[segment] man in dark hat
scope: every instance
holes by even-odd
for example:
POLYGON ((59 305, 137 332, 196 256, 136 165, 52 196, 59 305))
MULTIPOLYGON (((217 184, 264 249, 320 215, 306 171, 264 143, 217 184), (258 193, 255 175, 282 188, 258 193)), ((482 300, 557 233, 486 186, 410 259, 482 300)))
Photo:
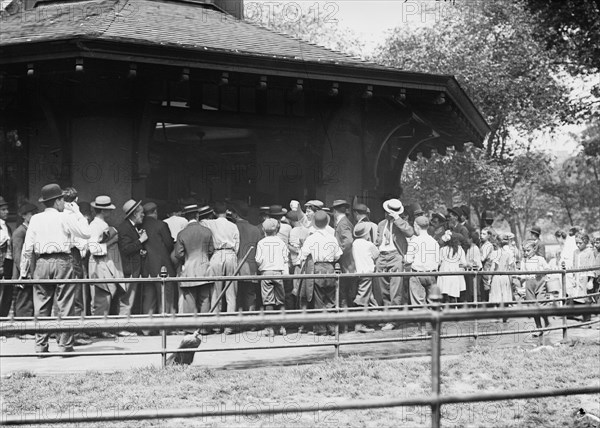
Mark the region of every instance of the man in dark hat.
POLYGON ((366 205, 361 203, 356 203, 352 209, 354 217, 356 220, 356 224, 365 223, 368 231, 369 240, 373 243, 375 243, 377 239, 377 225, 369 219, 370 210, 366 205))
MULTIPOLYGON (((459 238, 460 244, 465 252, 468 250, 469 246, 467 238, 469 235, 469 231, 465 226, 461 224, 462 218, 464 214, 460 207, 454 207, 448 209, 448 229, 454 234, 460 234, 459 238)), ((438 241, 439 245, 443 245, 442 243, 438 241)))
MULTIPOLYGON (((58 184, 50 184, 42 187, 40 201, 45 207, 44 212, 33 215, 26 233, 20 266, 20 278, 26 278, 31 272, 31 261, 35 251, 35 268, 32 275, 33 279, 72 279, 74 274, 71 249, 74 236, 86 240, 90 238, 90 228, 87 220, 79 211, 77 203, 66 203, 64 199, 64 193, 58 184)), ((34 284, 34 317, 51 317, 53 304, 55 300, 59 317, 75 316, 75 301, 79 284, 62 283, 64 284, 34 284)), ((74 334, 65 332, 60 334, 58 342, 60 350, 64 352, 72 352, 74 344, 74 334)), ((36 353, 48 353, 48 334, 36 334, 36 353)))
MULTIPOLYGON (((118 237, 118 246, 121 254, 123 273, 125 277, 139 278, 142 272, 142 265, 147 253, 145 249, 145 244, 148 239, 147 232, 141 227, 144 216, 144 212, 140 202, 130 199, 123 205, 122 209, 125 215, 125 220, 117 227, 118 237)), ((138 283, 124 283, 124 292, 120 297, 120 315, 131 315, 136 298, 138 283)), ((121 335, 130 335, 126 332, 122 332, 121 335)))
POLYGON ((544 258, 545 258, 545 246, 540 239, 541 233, 541 229, 539 226, 533 225, 529 230, 530 237, 534 240, 537 247, 536 255, 540 256, 544 258))
MULTIPOLYGON (((160 276, 162 266, 166 268, 168 277, 175 277, 176 275, 170 256, 174 246, 171 234, 168 225, 163 221, 158 219, 158 207, 153 201, 143 204, 144 216, 142 223, 142 228, 146 231, 148 238, 145 244, 145 249, 147 252, 146 259, 142 268, 142 276, 156 278, 160 276)), ((142 299, 142 313, 146 314, 162 312, 162 298, 161 281, 154 284, 145 283, 143 286, 142 299)), ((165 285, 165 301, 166 313, 176 313, 176 308, 174 299, 175 293, 175 283, 168 281, 165 285)))
MULTIPOLYGON (((246 220, 248 213, 248 206, 242 202, 239 202, 230 204, 230 209, 240 236, 240 244, 238 252, 238 264, 242 260, 248 251, 252 248, 246 260, 240 269, 239 273, 241 276, 250 275, 257 275, 257 267, 255 258, 257 242, 262 239, 261 231, 258 227, 251 224, 246 220)), ((260 301, 256 296, 260 296, 260 283, 257 281, 238 281, 238 307, 246 311, 253 311, 257 310, 257 300, 260 301)))
POLYGON ((434 212, 431 216, 430 227, 428 228, 428 232, 439 244, 446 230, 446 226, 447 220, 443 214, 438 212, 434 212))
MULTIPOLYGON (((13 254, 11 237, 12 232, 6 222, 9 213, 8 204, 2 196, 0 196, 0 279, 12 279, 13 263, 13 254)), ((13 285, 4 285, 0 287, 0 316, 7 316, 10 310, 13 294, 13 285)))
MULTIPOLYGON (((20 272, 21 254, 27 230, 32 216, 38 212, 38 208, 36 205, 26 202, 19 207, 18 214, 23 219, 23 223, 12 233, 12 247, 14 259, 12 279, 20 279, 20 272)), ((33 286, 17 286, 15 297, 15 304, 14 311, 16 317, 32 317, 34 313, 33 298, 33 286)))

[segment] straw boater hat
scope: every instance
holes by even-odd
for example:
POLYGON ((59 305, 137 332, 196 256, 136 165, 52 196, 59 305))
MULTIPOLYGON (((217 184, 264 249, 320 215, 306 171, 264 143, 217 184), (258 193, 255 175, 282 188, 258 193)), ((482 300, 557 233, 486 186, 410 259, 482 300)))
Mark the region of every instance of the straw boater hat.
POLYGON ((400 200, 396 199, 389 199, 383 203, 383 208, 386 212, 391 214, 392 213, 402 214, 404 212, 404 208, 400 200))
POLYGON ((194 212, 198 211, 198 207, 196 204, 192 204, 184 207, 181 212, 183 215, 194 212))
POLYGON ((368 223, 362 222, 357 224, 354 228, 353 232, 353 236, 356 238, 361 238, 369 234, 369 230, 368 223))
POLYGON ((199 216, 201 219, 213 214, 213 210, 208 204, 197 209, 199 214, 199 216))
POLYGON ((94 201, 90 204, 92 207, 96 209, 113 210, 116 208, 112 203, 111 199, 109 196, 101 195, 96 197, 94 201))
POLYGON ((42 187, 41 192, 41 196, 37 202, 45 202, 53 200, 64 196, 65 192, 60 187, 58 184, 49 184, 42 187))
POLYGON ((125 218, 128 218, 137 208, 141 203, 141 201, 136 201, 132 199, 131 199, 126 202, 125 203, 122 208, 124 213, 125 213, 125 218))

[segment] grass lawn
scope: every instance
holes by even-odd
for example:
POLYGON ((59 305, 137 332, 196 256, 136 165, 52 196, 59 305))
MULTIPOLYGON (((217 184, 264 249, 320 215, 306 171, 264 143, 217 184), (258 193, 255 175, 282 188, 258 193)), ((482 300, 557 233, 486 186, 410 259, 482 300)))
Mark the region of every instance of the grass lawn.
MULTIPOLYGON (((369 399, 425 396, 431 394, 430 358, 383 360, 367 360, 356 356, 309 365, 226 371, 193 367, 161 369, 151 368, 105 374, 90 371, 85 374, 50 376, 37 376, 25 371, 3 379, 0 388, 3 415, 40 415, 51 416, 73 414, 132 414, 141 409, 157 409, 195 407, 207 409, 232 408, 248 409, 278 405, 320 404, 324 406, 336 399, 369 399)), ((561 388, 600 385, 600 341, 588 340, 571 346, 563 345, 526 350, 519 348, 502 349, 482 348, 458 357, 442 358, 442 393, 468 393, 543 388, 561 388)), ((600 395, 590 395, 443 406, 443 427, 574 427, 573 412, 581 407, 596 415, 600 415, 600 395)), ((172 427, 221 426, 384 426, 404 427, 430 426, 429 408, 389 408, 385 409, 334 412, 329 410, 306 414, 266 415, 242 417, 115 422, 85 425, 99 427, 163 426, 172 427)))

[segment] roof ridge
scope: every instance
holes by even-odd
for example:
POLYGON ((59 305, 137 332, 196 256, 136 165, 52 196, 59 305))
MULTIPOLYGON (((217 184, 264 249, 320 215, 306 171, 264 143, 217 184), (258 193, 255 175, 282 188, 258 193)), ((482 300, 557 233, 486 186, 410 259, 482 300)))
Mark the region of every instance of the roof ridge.
POLYGON ((370 62, 358 56, 354 55, 341 51, 336 50, 322 45, 317 43, 312 42, 293 35, 267 27, 258 23, 252 22, 248 20, 243 19, 239 21, 241 21, 248 24, 261 29, 266 30, 273 33, 287 38, 293 40, 323 49, 333 53, 339 54, 351 59, 358 60, 362 62, 368 63, 370 62))

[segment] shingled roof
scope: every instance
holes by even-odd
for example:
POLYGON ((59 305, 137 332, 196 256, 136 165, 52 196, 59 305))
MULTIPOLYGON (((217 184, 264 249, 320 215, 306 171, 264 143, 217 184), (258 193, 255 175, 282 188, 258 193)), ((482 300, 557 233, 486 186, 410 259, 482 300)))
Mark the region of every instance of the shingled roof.
POLYGON ((38 2, 34 9, 11 14, 4 17, 0 37, 0 45, 66 39, 76 37, 147 43, 165 46, 175 46, 190 49, 217 51, 305 61, 355 64, 366 64, 362 60, 275 32, 246 21, 236 19, 210 4, 181 1, 135 0, 85 0, 81 1, 60 1, 38 2))

